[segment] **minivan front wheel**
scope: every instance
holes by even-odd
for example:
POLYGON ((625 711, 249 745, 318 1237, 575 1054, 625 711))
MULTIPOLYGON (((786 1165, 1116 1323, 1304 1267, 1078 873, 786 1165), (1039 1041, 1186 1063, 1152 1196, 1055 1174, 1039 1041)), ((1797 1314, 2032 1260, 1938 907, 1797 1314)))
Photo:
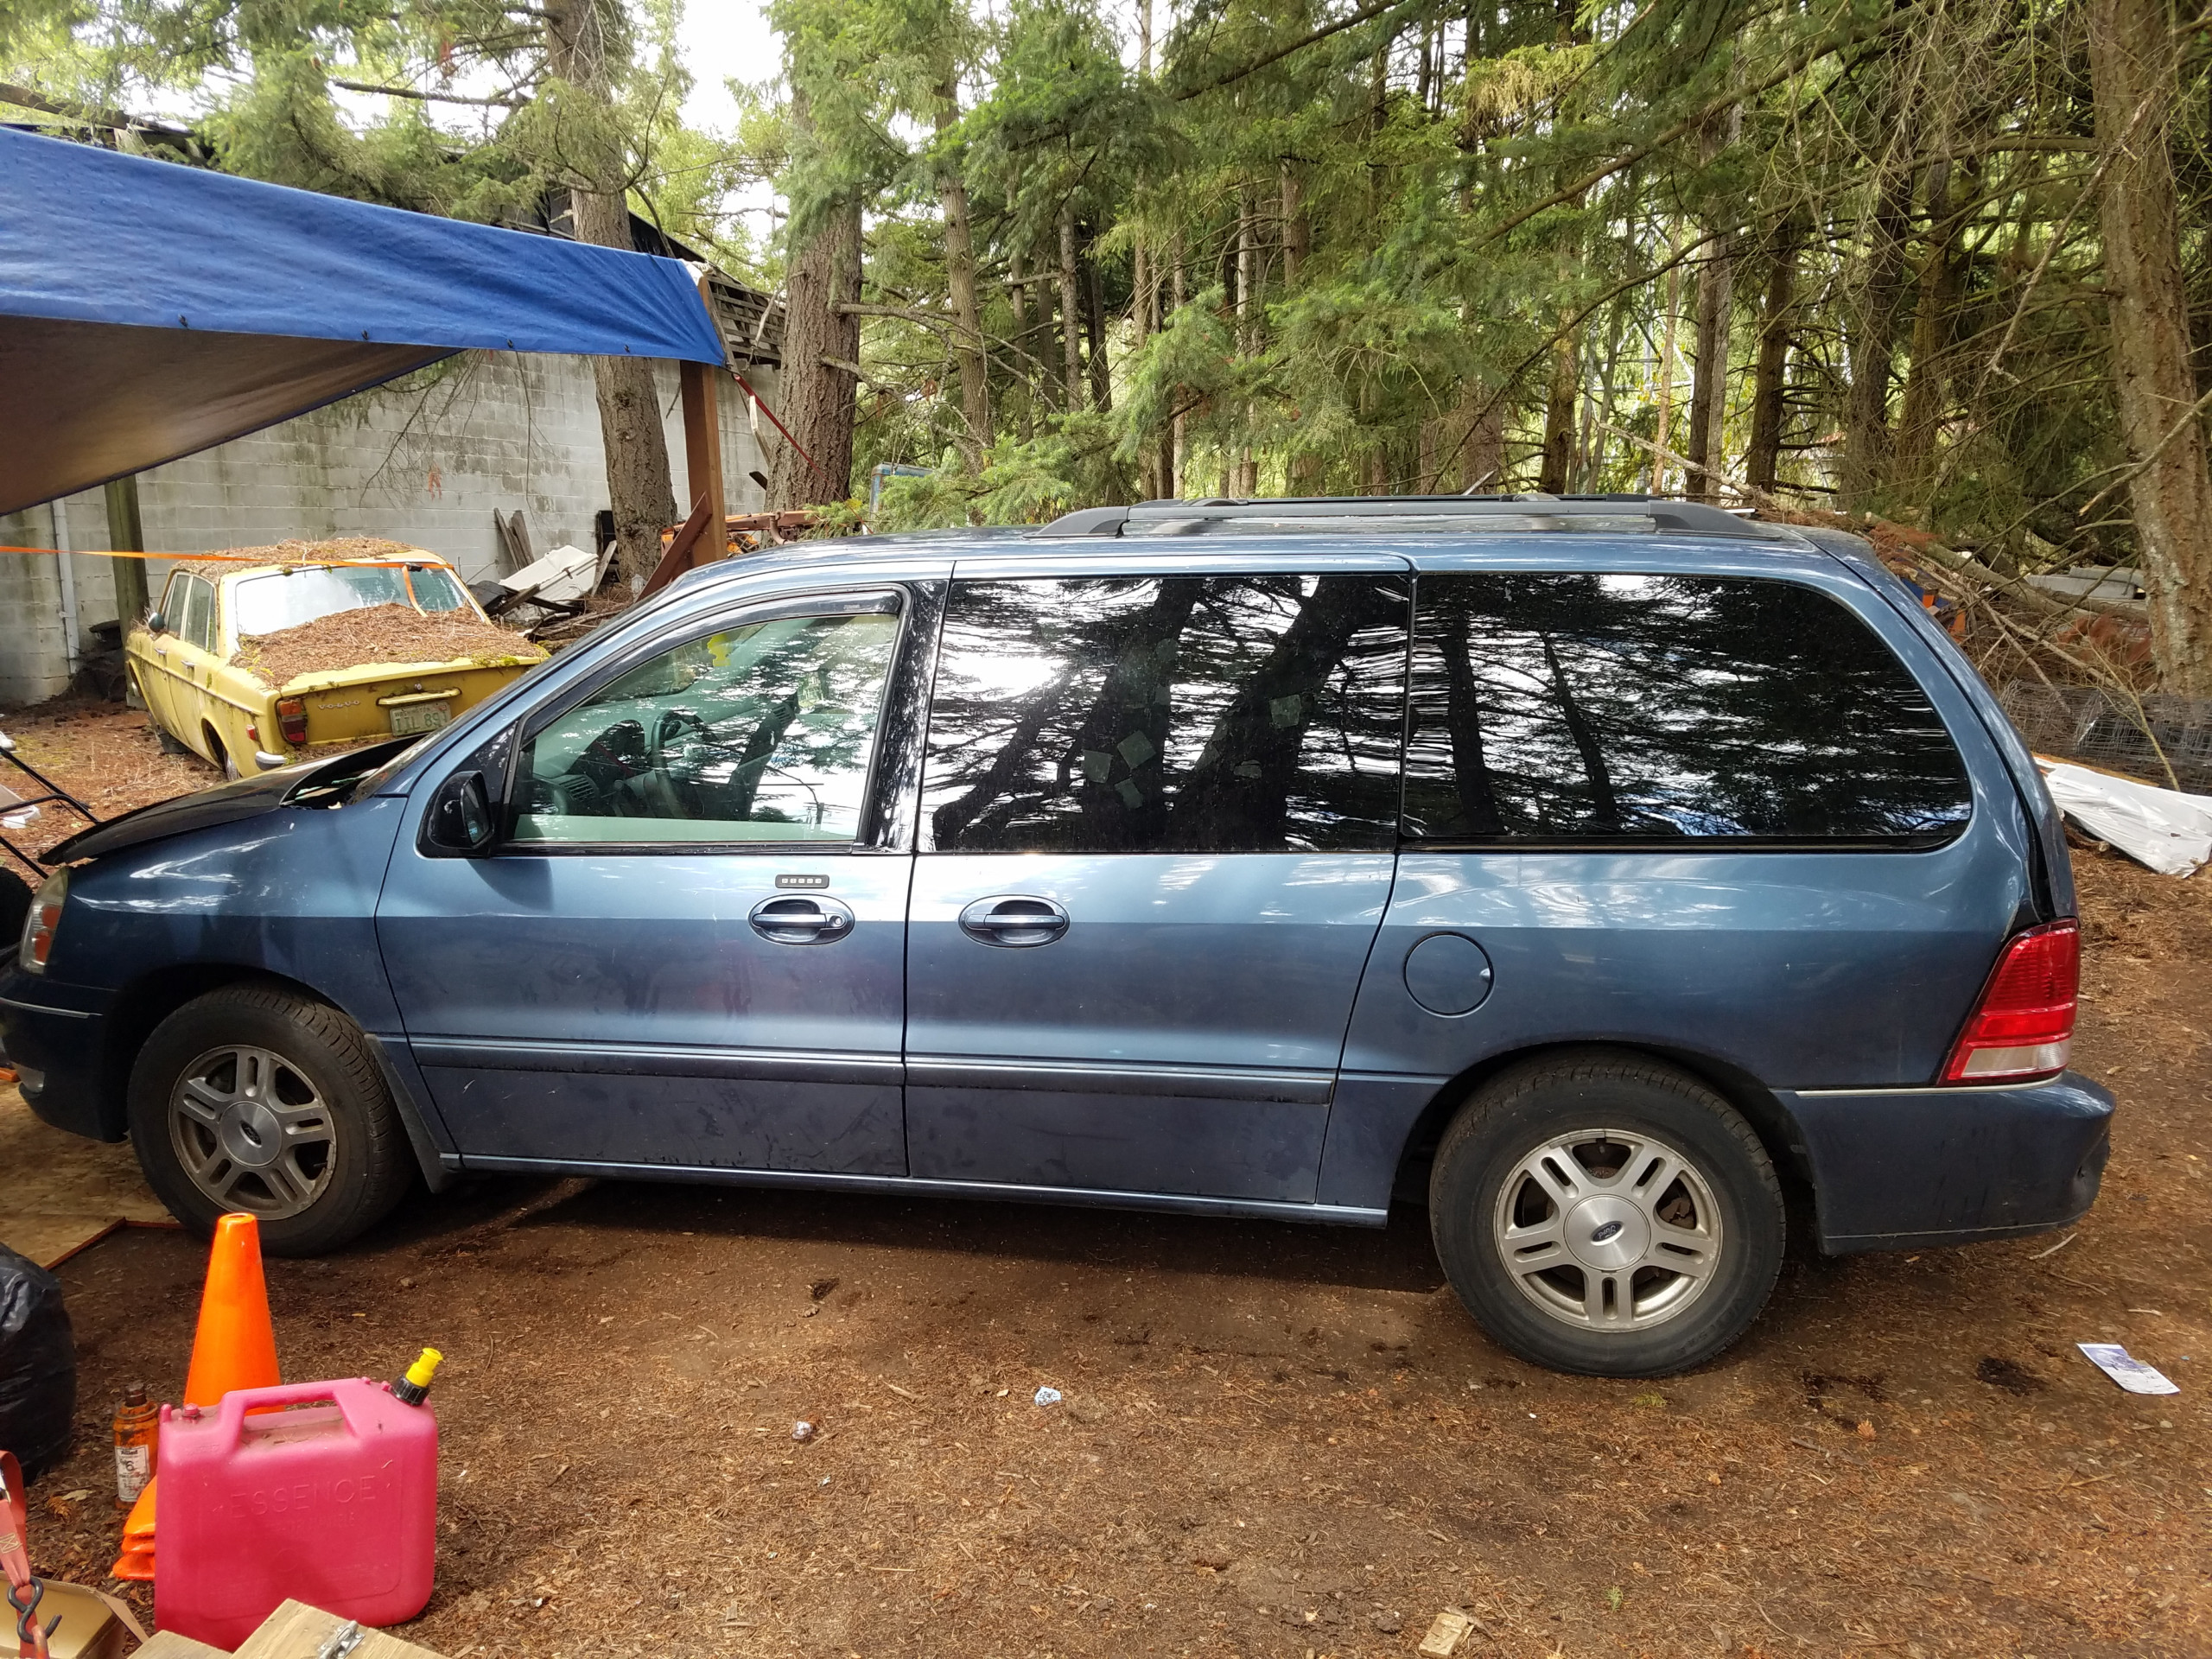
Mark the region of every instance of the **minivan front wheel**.
POLYGON ((1447 1276, 1484 1330, 1521 1358, 1554 1369, 1594 1375, 1651 1376, 1690 1368, 1719 1353, 1742 1334, 1764 1306, 1779 1271, 1786 1234, 1783 1192, 1756 1132, 1726 1102, 1696 1080, 1664 1065, 1618 1056, 1563 1056, 1515 1068, 1491 1081, 1462 1108, 1440 1142, 1431 1174, 1432 1232, 1447 1276))
POLYGON ((129 1080, 130 1139, 148 1181, 175 1216, 203 1233, 225 1212, 255 1214, 264 1249, 275 1255, 314 1255, 346 1243, 387 1213, 406 1191, 412 1173, 402 1123, 361 1032, 336 1010, 272 984, 227 986, 184 1004, 156 1027, 142 1049, 129 1080))

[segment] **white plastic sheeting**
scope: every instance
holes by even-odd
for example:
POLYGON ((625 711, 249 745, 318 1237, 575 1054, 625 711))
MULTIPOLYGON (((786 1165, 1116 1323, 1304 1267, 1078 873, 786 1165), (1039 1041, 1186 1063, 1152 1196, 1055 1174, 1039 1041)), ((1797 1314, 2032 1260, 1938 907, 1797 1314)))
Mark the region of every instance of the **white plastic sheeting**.
POLYGON ((2063 814, 2089 835, 2118 848, 2156 872, 2185 877, 2212 859, 2212 797, 2182 793, 2037 757, 2050 795, 2063 814))

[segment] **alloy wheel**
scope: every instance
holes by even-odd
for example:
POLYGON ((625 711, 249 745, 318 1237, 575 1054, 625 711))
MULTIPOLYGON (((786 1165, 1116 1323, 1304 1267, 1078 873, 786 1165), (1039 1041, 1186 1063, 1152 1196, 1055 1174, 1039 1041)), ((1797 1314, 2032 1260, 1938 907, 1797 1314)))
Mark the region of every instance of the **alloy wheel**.
POLYGON ((186 1173, 199 1191, 226 1210, 247 1211, 269 1221, 302 1214, 321 1197, 331 1179, 337 1150, 334 1118, 316 1088, 297 1067, 270 1049, 232 1045, 207 1051, 187 1067, 171 1094, 169 1119, 172 1143, 186 1173))
POLYGON ((1724 1243, 1719 1212, 1710 1183, 1683 1152, 1647 1132, 1591 1127, 1554 1135, 1518 1160, 1500 1191, 1491 1226, 1497 1253, 1514 1284, 1526 1299, 1554 1319, 1584 1329, 1612 1332, 1645 1330, 1680 1315, 1703 1295, 1713 1281, 1724 1243))

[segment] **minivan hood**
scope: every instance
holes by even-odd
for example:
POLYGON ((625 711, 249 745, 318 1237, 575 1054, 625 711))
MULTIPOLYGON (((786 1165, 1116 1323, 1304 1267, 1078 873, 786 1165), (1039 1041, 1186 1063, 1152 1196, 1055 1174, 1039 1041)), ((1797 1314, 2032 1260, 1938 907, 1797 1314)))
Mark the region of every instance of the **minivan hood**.
POLYGON ((41 855, 41 862, 52 866, 106 855, 122 849, 198 830, 246 820, 278 809, 321 783, 365 772, 419 739, 409 736, 349 751, 340 755, 303 761, 137 809, 72 836, 41 855))

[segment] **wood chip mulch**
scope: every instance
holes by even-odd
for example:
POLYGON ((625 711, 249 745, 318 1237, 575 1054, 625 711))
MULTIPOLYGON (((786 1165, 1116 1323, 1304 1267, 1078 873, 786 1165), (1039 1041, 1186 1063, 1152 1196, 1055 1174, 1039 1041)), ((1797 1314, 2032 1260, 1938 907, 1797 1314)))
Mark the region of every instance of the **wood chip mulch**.
POLYGON ((282 687, 306 674, 336 671, 369 664, 416 664, 467 661, 484 665, 543 661, 547 653, 540 647, 467 611, 425 614, 402 605, 386 604, 345 611, 264 635, 242 637, 240 652, 231 660, 273 687, 282 687))

